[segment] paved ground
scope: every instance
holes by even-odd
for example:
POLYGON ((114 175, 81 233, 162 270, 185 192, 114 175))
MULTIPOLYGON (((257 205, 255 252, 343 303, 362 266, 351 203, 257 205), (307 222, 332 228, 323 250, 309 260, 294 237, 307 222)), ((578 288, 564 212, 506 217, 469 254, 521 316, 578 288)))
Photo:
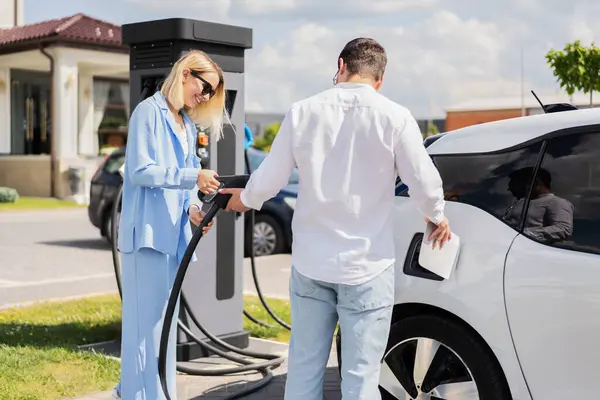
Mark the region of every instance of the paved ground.
MULTIPOLYGON (((100 238, 98 230, 89 223, 86 209, 70 209, 65 210, 30 211, 26 212, 0 212, 0 290, 0 308, 19 303, 55 298, 74 297, 98 293, 117 292, 113 271, 110 247, 104 239, 100 238)), ((267 296, 287 297, 287 281, 290 269, 290 255, 279 255, 271 257, 262 257, 257 259, 261 287, 267 296)), ((255 292, 249 268, 249 260, 245 260, 244 289, 248 292, 255 292)))
MULTIPOLYGON (((248 373, 222 377, 201 377, 185 375, 178 375, 178 388, 177 398, 181 400, 216 400, 243 389, 248 385, 261 379, 262 375, 258 373, 248 373)), ((286 366, 285 364, 273 371, 275 377, 269 385, 259 391, 242 398, 248 400, 279 400, 283 399, 286 376, 286 366)), ((339 377, 335 350, 333 346, 328 365, 324 386, 324 400, 341 400, 339 377)), ((257 351, 278 354, 287 356, 287 345, 254 339, 251 343, 251 348, 257 351)), ((223 363, 223 359, 215 358, 198 360, 192 363, 186 363, 186 365, 192 365, 199 368, 214 368, 214 364, 223 363)), ((111 390, 79 397, 75 400, 111 400, 111 390)))

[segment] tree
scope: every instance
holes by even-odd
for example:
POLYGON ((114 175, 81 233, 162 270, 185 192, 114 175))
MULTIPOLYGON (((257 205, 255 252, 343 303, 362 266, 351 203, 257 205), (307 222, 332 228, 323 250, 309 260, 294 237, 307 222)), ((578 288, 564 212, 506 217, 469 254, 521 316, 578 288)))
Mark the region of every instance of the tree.
POLYGON ((426 138, 430 136, 436 135, 440 133, 439 129, 438 129, 437 125, 434 124, 430 122, 428 122, 427 127, 427 131, 424 136, 426 138))
POLYGON ((271 146, 280 128, 281 123, 272 123, 266 127, 264 133, 262 137, 255 138, 253 147, 266 152, 270 151, 271 146))
POLYGON ((546 55, 546 60, 548 64, 553 70, 553 75, 556 77, 559 84, 570 96, 577 90, 590 94, 590 108, 593 104, 593 91, 600 91, 600 49, 593 43, 588 47, 582 46, 579 40, 567 44, 562 51, 552 49, 546 55))

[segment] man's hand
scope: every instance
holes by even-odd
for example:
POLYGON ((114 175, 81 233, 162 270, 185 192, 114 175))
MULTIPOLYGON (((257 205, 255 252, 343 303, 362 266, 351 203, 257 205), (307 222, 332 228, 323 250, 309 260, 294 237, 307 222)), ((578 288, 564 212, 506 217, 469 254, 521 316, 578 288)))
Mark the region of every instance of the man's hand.
MULTIPOLYGON (((200 225, 205 215, 205 213, 200 209, 198 205, 194 204, 192 205, 191 205, 188 211, 190 221, 195 225, 198 226, 200 225)), ((215 221, 211 221, 207 226, 203 228, 203 235, 206 235, 208 232, 212 227, 215 221)))
MULTIPOLYGON (((447 241, 451 239, 451 232, 449 222, 445 216, 442 221, 437 225, 437 229, 433 231, 429 238, 429 240, 435 239, 433 243, 433 248, 436 248, 436 244, 440 243, 440 250, 447 241)), ((431 221, 426 216, 425 220, 429 223, 431 221)))
POLYGON ((226 211, 246 212, 250 210, 250 208, 246 207, 241 200, 240 195, 243 189, 235 188, 228 188, 230 189, 225 188, 225 189, 218 190, 220 194, 231 194, 231 197, 227 204, 226 211))

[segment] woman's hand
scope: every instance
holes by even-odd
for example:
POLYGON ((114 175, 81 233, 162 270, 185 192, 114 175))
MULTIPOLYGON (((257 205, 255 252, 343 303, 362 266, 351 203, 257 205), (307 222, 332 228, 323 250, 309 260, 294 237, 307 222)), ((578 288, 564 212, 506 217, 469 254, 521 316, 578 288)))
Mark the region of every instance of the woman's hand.
POLYGON ((205 194, 209 194, 214 192, 220 188, 220 182, 215 178, 218 176, 216 172, 211 170, 200 170, 197 181, 197 185, 200 191, 205 194))
MULTIPOLYGON (((190 221, 195 225, 198 226, 200 225, 205 215, 206 214, 202 211, 201 211, 198 205, 192 204, 194 205, 191 205, 188 211, 190 221)), ((215 222, 211 221, 207 226, 203 228, 203 235, 206 235, 215 222)))

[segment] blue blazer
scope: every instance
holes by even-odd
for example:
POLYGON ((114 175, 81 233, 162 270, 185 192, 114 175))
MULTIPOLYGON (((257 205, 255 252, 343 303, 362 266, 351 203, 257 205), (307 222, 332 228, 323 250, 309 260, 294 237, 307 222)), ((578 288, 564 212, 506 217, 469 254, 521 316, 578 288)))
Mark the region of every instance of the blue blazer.
POLYGON ((195 186, 201 166, 195 151, 197 131, 195 125, 188 116, 184 115, 188 141, 188 157, 184 158, 183 149, 175 133, 177 125, 163 95, 158 90, 154 95, 140 102, 135 108, 130 117, 124 169, 122 210, 119 224, 118 247, 121 252, 128 253, 147 247, 168 255, 181 258, 192 236, 191 225, 186 212, 191 204, 191 191, 195 186))

